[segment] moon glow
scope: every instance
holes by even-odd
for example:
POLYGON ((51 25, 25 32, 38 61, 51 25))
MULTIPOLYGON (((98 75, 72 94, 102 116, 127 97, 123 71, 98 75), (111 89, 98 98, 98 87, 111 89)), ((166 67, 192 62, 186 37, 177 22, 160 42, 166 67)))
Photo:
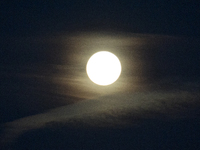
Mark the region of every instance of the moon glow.
POLYGON ((92 55, 88 61, 86 66, 86 70, 87 74, 91 81, 98 85, 105 86, 109 85, 115 82, 119 77, 121 73, 121 64, 118 58, 113 53, 106 51, 101 51, 92 55))

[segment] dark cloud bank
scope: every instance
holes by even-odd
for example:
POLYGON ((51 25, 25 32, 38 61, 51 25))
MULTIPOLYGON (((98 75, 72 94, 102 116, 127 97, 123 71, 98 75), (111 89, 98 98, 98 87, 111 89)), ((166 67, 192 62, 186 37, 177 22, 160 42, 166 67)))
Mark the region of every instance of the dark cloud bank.
MULTIPOLYGON (((7 123, 3 125, 4 131, 3 143, 9 147, 19 149, 106 149, 115 148, 127 149, 131 148, 142 149, 186 149, 190 148, 195 149, 199 147, 199 142, 200 138, 199 134, 200 130, 199 109, 200 105, 199 100, 200 96, 197 90, 192 92, 184 90, 184 86, 183 89, 178 89, 175 91, 156 91, 140 92, 132 94, 119 94, 101 97, 97 99, 87 100, 73 104, 53 109, 45 113, 27 117, 7 123)), ((191 83, 195 87, 195 83, 191 83)))

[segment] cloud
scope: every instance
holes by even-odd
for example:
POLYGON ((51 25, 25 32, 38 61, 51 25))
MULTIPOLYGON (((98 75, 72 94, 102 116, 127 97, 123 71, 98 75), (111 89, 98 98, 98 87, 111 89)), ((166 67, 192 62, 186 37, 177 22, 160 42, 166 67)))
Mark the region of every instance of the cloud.
MULTIPOLYGON (((51 38, 45 41, 41 41, 43 45, 47 44, 45 50, 41 53, 36 44, 33 49, 35 55, 37 59, 33 59, 29 65, 25 66, 21 65, 8 67, 4 65, 2 70, 8 70, 2 73, 6 77, 10 72, 14 81, 7 77, 3 85, 9 85, 7 90, 3 89, 5 93, 14 87, 18 97, 19 93, 22 98, 15 99, 11 97, 11 104, 15 103, 21 103, 17 106, 22 110, 22 103, 24 106, 25 110, 41 107, 42 111, 46 110, 42 106, 52 105, 47 108, 55 108, 45 112, 9 122, 2 125, 3 133, 1 137, 3 142, 11 142, 27 131, 57 125, 55 124, 67 125, 74 128, 83 126, 96 127, 125 127, 137 125, 143 120, 151 118, 162 119, 173 119, 198 117, 199 100, 200 96, 199 91, 199 79, 198 54, 199 54, 197 41, 193 43, 184 40, 180 38, 156 35, 116 34, 109 36, 109 34, 96 34, 82 33, 79 35, 78 33, 66 37, 61 35, 55 38, 51 38), (85 65, 89 57, 95 52, 104 49, 109 50, 119 56, 122 63, 123 72, 118 81, 109 87, 100 87, 90 82, 85 72, 85 65), (68 105, 56 108, 54 105, 59 103, 68 105), (38 62, 38 58, 42 64, 32 66, 32 62, 38 62), (17 87, 21 87, 25 83, 27 84, 18 91, 17 87), (47 58, 45 61, 48 65, 43 64, 43 58, 47 58), (26 90, 30 96, 24 95, 26 90), (37 103, 35 107, 31 104, 37 103), (50 45, 55 44, 56 48, 50 45), (28 103, 29 108, 24 103, 28 103), (40 54, 44 57, 39 58, 40 54), (59 51, 56 46, 59 46, 59 51)), ((16 56, 12 53, 11 58, 9 54, 10 61, 16 56)), ((5 103, 7 103, 6 99, 9 94, 5 94, 5 103)), ((41 43, 39 39, 33 43, 41 43)), ((26 54, 32 56, 31 52, 26 54)), ((11 61, 14 65, 16 61, 11 61)))
POLYGON ((58 123, 67 125, 73 127, 73 128, 85 126, 96 127, 125 127, 137 125, 140 121, 146 119, 155 118, 163 120, 168 119, 177 119, 191 117, 198 117, 198 111, 200 94, 197 92, 193 92, 184 90, 162 91, 157 90, 157 91, 136 92, 129 94, 121 94, 109 95, 94 99, 81 101, 76 103, 56 108, 51 110, 44 113, 39 114, 19 119, 12 122, 9 122, 3 125, 4 129, 4 133, 2 136, 2 140, 1 142, 5 143, 13 141, 16 138, 23 133, 27 131, 40 128, 58 123))

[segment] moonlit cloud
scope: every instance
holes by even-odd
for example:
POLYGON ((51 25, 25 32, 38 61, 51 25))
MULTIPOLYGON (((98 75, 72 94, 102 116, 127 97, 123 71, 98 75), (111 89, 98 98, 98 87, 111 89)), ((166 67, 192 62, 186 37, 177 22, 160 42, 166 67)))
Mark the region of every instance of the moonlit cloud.
POLYGON ((44 113, 23 118, 4 124, 5 129, 4 132, 3 142, 11 142, 21 134, 29 130, 37 129, 53 123, 63 123, 74 128, 84 125, 98 128, 99 127, 126 127, 131 126, 138 125, 138 120, 144 120, 149 118, 155 118, 163 120, 168 119, 177 119, 191 117, 198 117, 198 113, 197 109, 200 105, 199 100, 200 96, 197 91, 184 90, 190 87, 195 87, 195 83, 190 83, 190 85, 186 84, 182 88, 182 90, 179 89, 171 91, 153 91, 139 92, 127 94, 121 94, 109 95, 101 97, 97 99, 85 100, 84 101, 50 110, 44 113))
POLYGON ((1 126, 2 130, 1 143, 8 144, 14 142, 22 135, 30 131, 45 128, 49 126, 63 125, 74 129, 87 127, 98 128, 126 128, 140 125, 144 121, 149 119, 166 120, 172 120, 186 118, 198 118, 200 104, 198 67, 194 65, 199 62, 198 57, 198 41, 187 43, 187 39, 169 36, 138 34, 134 34, 118 33, 114 34, 106 33, 83 33, 74 33, 69 35, 59 34, 55 37, 46 37, 35 40, 31 39, 26 40, 28 46, 31 42, 36 47, 43 45, 47 45, 43 51, 38 50, 35 55, 41 62, 38 64, 34 64, 35 59, 29 64, 22 64, 13 66, 7 65, 1 66, 3 71, 1 73, 6 80, 3 83, 5 93, 14 90, 13 102, 18 104, 14 110, 22 110, 22 116, 3 123, 1 126), (117 81, 109 86, 103 87, 93 84, 87 76, 86 71, 86 64, 91 55, 100 50, 106 50, 112 52, 118 56, 122 65, 122 70, 121 75, 117 81), (23 115, 28 110, 32 113, 28 115, 23 115), (44 55, 40 60, 39 54, 44 55), (46 58, 45 63, 42 58, 46 58), (185 47, 191 47, 187 50, 185 47), (7 86, 9 82, 11 87, 7 86))

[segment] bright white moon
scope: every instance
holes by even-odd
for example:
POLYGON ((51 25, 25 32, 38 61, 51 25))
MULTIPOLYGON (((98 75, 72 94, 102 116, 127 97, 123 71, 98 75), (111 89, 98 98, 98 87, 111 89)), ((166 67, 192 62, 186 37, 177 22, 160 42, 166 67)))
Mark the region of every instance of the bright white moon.
POLYGON ((106 51, 101 51, 96 53, 91 56, 87 63, 86 69, 88 77, 90 78, 90 80, 99 85, 105 86, 114 83, 119 77, 121 73, 121 64, 118 58, 113 53, 106 51))

